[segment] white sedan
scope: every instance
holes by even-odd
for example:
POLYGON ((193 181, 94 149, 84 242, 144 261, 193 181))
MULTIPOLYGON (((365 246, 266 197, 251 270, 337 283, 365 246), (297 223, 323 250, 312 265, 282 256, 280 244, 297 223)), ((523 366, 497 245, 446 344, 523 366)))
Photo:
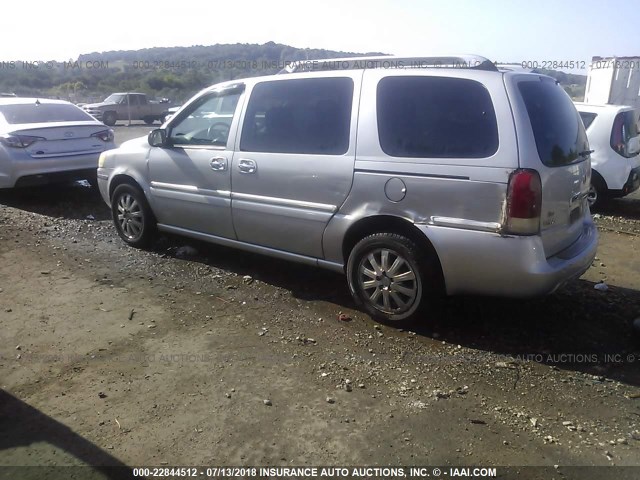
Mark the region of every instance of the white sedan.
POLYGON ((95 185, 99 154, 115 147, 113 130, 89 115, 76 106, 66 101, 30 98, 0 98, 0 189, 63 182, 84 179, 95 185))

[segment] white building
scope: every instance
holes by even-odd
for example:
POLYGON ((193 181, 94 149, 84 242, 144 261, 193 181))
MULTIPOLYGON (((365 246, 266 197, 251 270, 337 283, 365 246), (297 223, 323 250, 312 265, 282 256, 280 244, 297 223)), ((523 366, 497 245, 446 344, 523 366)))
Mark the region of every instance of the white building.
POLYGON ((584 100, 585 103, 598 104, 630 105, 636 107, 640 107, 640 57, 593 57, 589 68, 584 100))

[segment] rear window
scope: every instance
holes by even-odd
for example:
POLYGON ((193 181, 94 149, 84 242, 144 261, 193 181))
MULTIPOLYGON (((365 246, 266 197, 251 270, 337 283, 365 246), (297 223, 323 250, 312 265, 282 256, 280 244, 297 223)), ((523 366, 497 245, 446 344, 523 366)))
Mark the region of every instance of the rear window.
POLYGON ((610 144, 612 149, 622 156, 629 158, 635 156, 635 154, 628 154, 628 141, 638 135, 637 123, 636 116, 633 111, 625 111, 617 114, 614 120, 611 135, 610 144))
POLYGON ((380 145, 385 154, 396 157, 435 158, 481 158, 493 155, 498 149, 498 134, 496 118, 491 98, 486 88, 477 81, 465 79, 438 77, 397 76, 384 78, 379 82, 377 92, 377 115, 380 145))
POLYGON ((589 112, 579 112, 579 114, 583 122, 585 129, 588 129, 594 120, 597 116, 597 114, 589 112))
POLYGON ((32 104, 22 104, 0 105, 0 112, 7 124, 19 124, 78 121, 91 121, 95 119, 74 105, 66 104, 49 104, 43 103, 38 105, 34 103, 32 104))
POLYGON ((570 164, 581 158, 580 153, 588 150, 588 142, 583 124, 570 98, 565 92, 554 80, 543 78, 539 81, 521 81, 518 86, 526 107, 533 131, 539 157, 545 166, 554 167, 570 164))

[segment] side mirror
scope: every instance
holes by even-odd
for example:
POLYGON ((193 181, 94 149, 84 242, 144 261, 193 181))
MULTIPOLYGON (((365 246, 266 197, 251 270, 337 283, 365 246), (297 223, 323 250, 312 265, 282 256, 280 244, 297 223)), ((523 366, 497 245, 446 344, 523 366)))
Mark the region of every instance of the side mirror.
POLYGON ((640 136, 635 136, 630 139, 627 143, 627 154, 630 156, 634 156, 639 154, 640 152, 640 136))
POLYGON ((150 132, 148 136, 148 142, 150 146, 155 147, 163 147, 167 145, 167 141, 166 130, 159 128, 160 129, 155 129, 150 132))

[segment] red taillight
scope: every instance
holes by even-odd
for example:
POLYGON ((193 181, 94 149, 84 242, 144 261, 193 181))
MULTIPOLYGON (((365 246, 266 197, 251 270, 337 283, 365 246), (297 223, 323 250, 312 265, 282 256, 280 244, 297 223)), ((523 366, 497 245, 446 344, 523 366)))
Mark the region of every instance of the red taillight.
POLYGON ((540 177, 537 171, 526 169, 518 169, 511 174, 509 181, 507 197, 505 229, 509 233, 524 235, 533 235, 538 233, 540 228, 540 217, 542 197, 542 189, 540 177))
POLYGON ((34 143, 38 141, 47 140, 43 137, 20 135, 6 134, 4 135, 0 135, 0 143, 8 147, 17 148, 25 148, 34 143))

